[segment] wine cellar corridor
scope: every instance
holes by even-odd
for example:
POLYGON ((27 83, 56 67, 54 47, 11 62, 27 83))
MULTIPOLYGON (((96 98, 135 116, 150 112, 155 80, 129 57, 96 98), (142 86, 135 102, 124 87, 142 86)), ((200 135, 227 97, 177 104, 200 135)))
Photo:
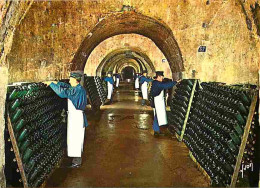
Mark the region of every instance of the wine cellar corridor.
POLYGON ((198 170, 193 162, 188 155, 188 150, 183 143, 178 142, 176 138, 171 138, 171 135, 161 138, 154 138, 153 134, 152 125, 153 115, 151 107, 145 106, 140 106, 141 98, 132 88, 132 84, 126 83, 115 92, 114 102, 111 106, 102 106, 100 114, 88 114, 90 125, 86 130, 86 134, 83 157, 83 162, 82 167, 77 169, 61 168, 57 169, 47 183, 47 187, 99 187, 103 186, 108 187, 122 187, 126 186, 137 187, 149 186, 162 187, 170 187, 174 186, 181 187, 191 186, 200 187, 206 187, 210 184, 198 170))
POLYGON ((25 1, 5 0, 0 2, 0 170, 0 188, 65 187, 260 187, 260 126, 259 122, 260 36, 260 0, 73 0, 31 0, 25 1))

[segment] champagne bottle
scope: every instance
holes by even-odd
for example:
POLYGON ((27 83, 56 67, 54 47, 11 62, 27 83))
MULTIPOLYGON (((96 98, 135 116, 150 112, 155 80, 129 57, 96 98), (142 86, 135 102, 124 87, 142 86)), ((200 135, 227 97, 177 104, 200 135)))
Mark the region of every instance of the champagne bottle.
POLYGON ((23 162, 24 164, 28 163, 29 160, 33 153, 33 151, 29 148, 28 147, 23 156, 23 162))
POLYGON ((193 87, 193 84, 191 80, 185 79, 181 81, 181 84, 186 85, 190 85, 188 86, 193 87))
POLYGON ((19 119, 23 112, 21 109, 17 108, 14 113, 15 114, 11 115, 11 122, 15 122, 19 119))
POLYGON ((26 123, 24 120, 25 119, 21 119, 16 123, 14 125, 14 131, 17 132, 21 130, 24 126, 26 123))
POLYGON ((18 139, 18 142, 22 142, 28 135, 28 129, 25 128, 18 137, 17 141, 18 139))
POLYGON ((14 111, 15 111, 17 107, 19 107, 21 103, 19 99, 16 99, 12 104, 10 109, 12 113, 14 111))
POLYGON ((18 94, 19 90, 18 88, 15 88, 9 96, 8 100, 9 99, 10 100, 14 100, 18 94))

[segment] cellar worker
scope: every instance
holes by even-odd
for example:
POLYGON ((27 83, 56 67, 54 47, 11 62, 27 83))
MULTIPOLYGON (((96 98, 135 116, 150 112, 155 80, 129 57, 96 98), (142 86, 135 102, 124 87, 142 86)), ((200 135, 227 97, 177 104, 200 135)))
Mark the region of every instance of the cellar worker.
POLYGON ((141 104, 144 105, 146 104, 146 100, 148 100, 148 83, 154 80, 147 78, 147 72, 145 69, 142 73, 142 75, 139 80, 141 87, 142 96, 143 98, 141 104))
POLYGON ((164 90, 167 89, 172 88, 175 84, 181 81, 182 80, 167 82, 162 82, 164 77, 163 72, 164 71, 156 71, 156 75, 154 78, 156 79, 152 82, 151 93, 151 94, 153 98, 151 102, 151 107, 153 108, 154 114, 153 128, 154 132, 154 136, 158 136, 161 134, 160 130, 160 126, 167 125, 168 121, 167 123, 166 107, 165 105, 164 90))
POLYGON ((112 103, 112 99, 113 87, 114 81, 112 76, 112 72, 108 72, 107 75, 108 76, 104 78, 104 82, 105 80, 107 83, 107 92, 108 90, 107 98, 110 102, 110 104, 112 103))
POLYGON ((43 82, 52 88, 52 89, 59 97, 68 99, 68 111, 67 134, 67 148, 68 156, 73 158, 71 167, 75 168, 80 166, 82 164, 82 160, 81 155, 82 157, 84 139, 85 129, 88 125, 87 119, 84 111, 87 104, 87 100, 86 91, 80 84, 81 79, 83 75, 77 72, 71 72, 69 81, 70 85, 66 83, 53 81, 43 82))

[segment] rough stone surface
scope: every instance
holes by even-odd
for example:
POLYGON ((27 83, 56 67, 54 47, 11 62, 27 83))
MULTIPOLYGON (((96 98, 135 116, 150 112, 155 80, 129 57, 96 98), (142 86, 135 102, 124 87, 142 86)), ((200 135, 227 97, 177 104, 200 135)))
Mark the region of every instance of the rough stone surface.
POLYGON ((8 71, 7 67, 1 66, 0 67, 0 76, 1 74, 0 81, 0 144, 1 142, 0 147, 0 187, 5 187, 5 180, 3 172, 4 168, 5 161, 4 154, 4 147, 5 149, 4 142, 4 134, 3 134, 5 126, 5 119, 4 115, 5 109, 5 105, 6 93, 8 78, 8 71))
POLYGON ((162 63, 162 59, 166 59, 162 52, 159 49, 149 38, 140 35, 132 34, 127 34, 125 35, 118 35, 105 40, 96 47, 92 52, 90 56, 87 61, 84 72, 85 72, 89 75, 96 75, 96 70, 100 62, 106 57, 107 53, 111 52, 119 48, 129 47, 133 47, 138 48, 144 52, 152 61, 153 64, 155 68, 155 70, 160 70, 165 72, 165 76, 167 77, 171 77, 171 71, 168 62, 162 63))
MULTIPOLYGON (((9 57, 10 63, 10 81, 22 81, 42 80, 67 77, 71 67, 70 63, 80 45, 87 35, 91 37, 90 31, 94 28, 96 24, 108 15, 121 10, 124 4, 132 6, 135 11, 144 15, 159 20, 167 25, 172 31, 182 53, 185 68, 184 77, 189 78, 194 77, 199 78, 203 81, 216 81, 230 83, 250 83, 257 84, 258 80, 257 65, 259 61, 259 39, 257 36, 256 26, 252 24, 252 31, 248 30, 244 13, 239 2, 233 0, 229 1, 211 1, 208 6, 205 1, 200 1, 192 0, 188 1, 154 0, 149 1, 143 0, 122 1, 116 0, 109 0, 105 2, 97 0, 95 1, 83 1, 73 2, 69 1, 39 2, 35 2, 27 15, 15 34, 15 40, 12 51, 9 57), (207 48, 206 53, 198 52, 198 47, 204 44, 207 48)), ((249 7, 256 2, 252 0, 243 3, 244 7, 249 19, 253 17, 249 7)), ((107 53, 103 48, 100 55, 96 52, 99 60, 111 51, 109 49, 115 47, 111 41, 111 45, 107 47, 107 53)), ((96 65, 87 63, 87 68, 94 69, 96 65)), ((132 40, 136 41, 140 40, 137 34, 132 40)), ((151 58, 153 62, 158 62, 156 59, 151 58)), ((149 52, 157 54, 157 50, 149 52)), ((143 45, 149 45, 147 40, 143 45)))
POLYGON ((0 1, 0 26, 1 24, 0 33, 0 144, 0 187, 6 187, 5 181, 4 172, 3 174, 5 161, 4 154, 4 133, 3 135, 5 124, 4 114, 5 110, 5 104, 7 87, 8 79, 8 67, 7 58, 6 58, 10 51, 12 46, 14 32, 17 26, 21 21, 24 17, 31 5, 32 1, 28 2, 16 1, 0 1))

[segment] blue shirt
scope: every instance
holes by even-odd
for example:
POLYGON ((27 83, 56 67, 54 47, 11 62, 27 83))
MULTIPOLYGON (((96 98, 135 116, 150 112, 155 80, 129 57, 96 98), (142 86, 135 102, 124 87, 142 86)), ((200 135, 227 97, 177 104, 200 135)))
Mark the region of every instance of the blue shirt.
POLYGON ((120 75, 118 74, 117 73, 116 78, 119 78, 120 80, 120 75))
POLYGON ((145 82, 149 82, 153 81, 153 80, 146 77, 142 75, 139 80, 140 84, 143 84, 145 82))
POLYGON ((152 83, 151 92, 152 97, 156 97, 156 96, 160 95, 160 94, 162 90, 171 88, 177 83, 176 81, 168 82, 160 82, 156 80, 155 79, 152 83))
POLYGON ((108 83, 114 84, 114 81, 112 77, 106 77, 105 76, 104 81, 110 82, 108 83))
MULTIPOLYGON (((84 111, 86 107, 87 103, 87 94, 85 89, 79 84, 75 87, 73 87, 67 83, 59 82, 57 84, 53 83, 50 84, 50 86, 57 95, 62 98, 66 98, 70 99, 77 110, 80 110, 84 111)), ((88 125, 88 124, 85 112, 84 114, 84 126, 87 127, 88 125)))

